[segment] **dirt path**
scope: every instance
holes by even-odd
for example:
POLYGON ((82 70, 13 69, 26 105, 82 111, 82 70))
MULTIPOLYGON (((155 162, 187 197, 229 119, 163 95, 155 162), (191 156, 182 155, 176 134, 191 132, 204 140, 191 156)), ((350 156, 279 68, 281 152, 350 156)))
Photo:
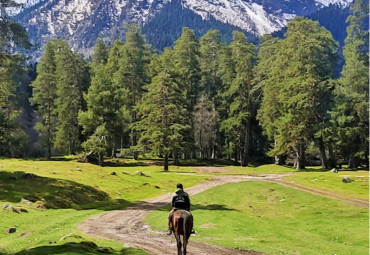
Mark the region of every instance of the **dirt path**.
MULTIPOLYGON (((164 206, 168 204, 171 198, 171 193, 141 202, 124 210, 119 210, 111 211, 98 215, 83 222, 79 227, 82 232, 98 237, 121 242, 128 246, 140 248, 145 250, 152 255, 176 254, 176 244, 173 236, 168 236, 163 232, 153 230, 148 226, 143 224, 143 221, 149 212, 164 206)), ((205 191, 213 187, 229 183, 234 183, 255 180, 269 181, 318 194, 327 196, 351 203, 357 203, 356 205, 364 206, 364 201, 344 200, 328 192, 319 191, 282 180, 282 177, 288 174, 265 174, 267 175, 255 176, 212 176, 212 179, 189 188, 185 189, 191 196, 205 191)), ((188 255, 220 255, 233 254, 256 255, 262 253, 254 251, 249 251, 235 250, 193 241, 191 237, 188 246, 188 255)), ((223 172, 228 171, 222 168, 207 167, 203 167, 197 170, 205 173, 214 172, 223 172)))
MULTIPOLYGON (((148 226, 143 224, 142 222, 150 211, 157 209, 168 204, 171 198, 172 194, 170 193, 165 195, 151 199, 146 200, 124 210, 119 210, 111 211, 98 215, 83 222, 79 227, 83 232, 97 237, 122 242, 129 246, 137 247, 145 250, 151 254, 155 255, 176 254, 176 244, 173 236, 167 236, 164 232, 154 231, 148 226)), ((190 196, 203 192, 213 187, 229 183, 234 183, 253 180, 268 180, 282 177, 284 175, 265 175, 261 177, 245 176, 216 176, 211 180, 186 189, 190 196)), ((263 253, 253 251, 246 251, 229 249, 213 245, 206 244, 193 241, 190 239, 188 246, 188 254, 191 255, 219 255, 234 254, 255 255, 263 253)))

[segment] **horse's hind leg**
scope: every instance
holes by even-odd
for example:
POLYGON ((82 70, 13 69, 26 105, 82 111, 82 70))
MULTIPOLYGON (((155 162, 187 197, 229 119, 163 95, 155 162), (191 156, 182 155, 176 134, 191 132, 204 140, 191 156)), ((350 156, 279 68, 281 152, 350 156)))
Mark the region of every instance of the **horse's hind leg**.
POLYGON ((182 248, 181 238, 179 234, 175 233, 176 242, 177 242, 178 255, 182 255, 181 246, 182 248))
POLYGON ((187 247, 188 239, 185 235, 183 238, 183 254, 186 255, 187 253, 187 247))

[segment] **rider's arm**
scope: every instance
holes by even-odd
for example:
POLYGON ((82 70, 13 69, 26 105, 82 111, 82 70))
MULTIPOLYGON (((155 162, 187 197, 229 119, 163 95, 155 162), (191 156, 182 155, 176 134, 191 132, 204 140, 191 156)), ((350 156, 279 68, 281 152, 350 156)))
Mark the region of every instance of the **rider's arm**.
POLYGON ((174 207, 176 206, 174 204, 175 200, 175 196, 173 196, 172 199, 171 206, 174 207))
POLYGON ((190 207, 191 205, 189 196, 187 196, 185 197, 185 201, 187 204, 188 209, 189 207, 189 211, 190 211, 190 207))

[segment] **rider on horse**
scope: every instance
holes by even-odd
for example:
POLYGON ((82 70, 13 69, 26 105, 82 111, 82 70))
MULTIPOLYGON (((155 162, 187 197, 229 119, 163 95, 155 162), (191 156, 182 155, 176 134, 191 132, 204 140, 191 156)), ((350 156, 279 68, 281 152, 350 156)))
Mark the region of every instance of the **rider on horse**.
MULTIPOLYGON (((167 234, 170 235, 172 234, 172 230, 170 224, 170 220, 172 216, 173 212, 174 212, 177 210, 182 209, 190 212, 190 200, 189 196, 183 189, 183 185, 181 184, 177 184, 177 188, 174 194, 173 195, 171 204, 173 208, 172 209, 169 214, 168 219, 168 230, 167 234)), ((195 233, 193 229, 191 233, 195 233)))

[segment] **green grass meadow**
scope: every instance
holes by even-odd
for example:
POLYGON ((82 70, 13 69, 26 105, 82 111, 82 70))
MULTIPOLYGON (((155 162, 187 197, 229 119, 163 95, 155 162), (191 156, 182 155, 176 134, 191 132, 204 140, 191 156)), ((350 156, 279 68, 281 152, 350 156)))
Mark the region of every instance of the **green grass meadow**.
MULTIPOLYGON (((352 206, 332 199, 319 196, 272 183, 257 181, 252 181, 235 184, 229 184, 212 189, 192 197, 192 211, 194 218, 197 235, 191 237, 192 240, 208 242, 227 247, 260 251, 269 254, 329 254, 368 254, 369 248, 369 217, 368 208, 352 206)), ((156 229, 165 230, 166 226, 165 220, 169 207, 150 213, 146 221, 156 229)))
MULTIPOLYGON (((156 161, 110 160, 105 167, 77 162, 76 158, 63 157, 50 160, 0 159, 0 254, 48 255, 53 254, 102 254, 102 247, 107 254, 122 254, 139 255, 147 253, 139 249, 124 248, 122 243, 97 239, 79 232, 76 227, 85 219, 108 210, 123 209, 138 201, 173 192, 176 184, 181 182, 185 187, 189 187, 221 174, 248 175, 258 175, 284 173, 293 173, 284 178, 293 182, 343 195, 347 197, 368 200, 369 171, 341 171, 337 174, 314 168, 299 172, 289 167, 270 165, 255 167, 224 166, 226 173, 200 173, 190 166, 193 162, 187 162, 188 166, 178 167, 171 166, 169 172, 164 172, 156 161), (19 213, 3 208, 3 204, 12 205, 19 213), (344 175, 353 179, 352 183, 341 183, 344 175), (11 234, 5 233, 8 227, 16 227, 17 232, 11 234), (32 204, 21 202, 22 198, 32 201, 32 204), (151 177, 139 176, 137 170, 151 177)), ((271 254, 368 254, 369 248, 368 209, 349 205, 338 201, 268 182, 255 181, 216 187, 191 198, 197 234, 190 239, 207 242, 233 248, 250 249, 271 254)), ((155 229, 167 230, 166 221, 169 210, 169 206, 150 213, 146 221, 155 229)), ((201 162, 205 167, 210 163, 201 162)))
POLYGON ((191 169, 176 167, 171 167, 169 173, 164 173, 161 166, 148 166, 143 163, 131 161, 115 162, 103 168, 92 164, 80 163, 72 158, 64 158, 51 161, 37 160, 0 159, 0 253, 14 254, 101 254, 94 243, 100 247, 111 247, 110 254, 146 254, 142 251, 137 249, 122 249, 122 244, 101 240, 97 240, 78 232, 76 228, 82 221, 92 216, 108 210, 117 209, 122 209, 140 200, 154 197, 173 192, 175 185, 181 181, 187 188, 205 180, 206 177, 181 175, 179 173, 194 173, 191 169), (1 208, 5 203, 29 211, 18 213, 1 208), (5 233, 8 227, 16 227, 17 232, 10 234, 5 233), (30 205, 21 202, 21 198, 36 202, 30 205), (22 178, 26 173, 38 175, 34 178, 22 178), (137 176, 136 171, 140 171, 151 177, 137 176), (61 241, 60 238, 69 235, 61 241))

